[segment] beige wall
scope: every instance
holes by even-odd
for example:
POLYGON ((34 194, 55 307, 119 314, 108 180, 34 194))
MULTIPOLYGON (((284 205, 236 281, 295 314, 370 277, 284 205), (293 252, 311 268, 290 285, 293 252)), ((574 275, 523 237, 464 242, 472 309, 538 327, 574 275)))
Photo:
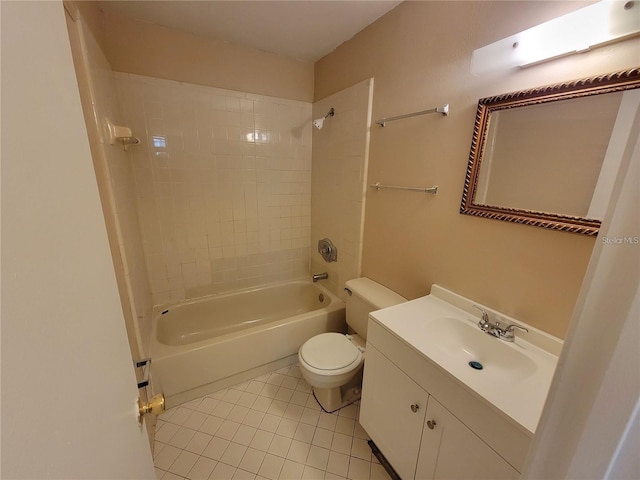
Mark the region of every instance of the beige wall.
POLYGON ((405 2, 315 64, 315 98, 320 99, 368 77, 375 77, 373 119, 422 110, 446 103, 452 104, 450 116, 430 115, 401 121, 372 129, 369 165, 369 182, 378 181, 399 185, 440 186, 436 197, 410 192, 369 192, 367 199, 362 273, 410 298, 428 293, 431 284, 437 283, 560 337, 564 336, 595 240, 588 237, 458 214, 478 98, 636 66, 639 52, 638 38, 530 68, 478 77, 470 75, 470 59, 473 50, 516 32, 588 4, 584 2, 405 2))
POLYGON ((102 13, 102 22, 97 21, 96 6, 87 4, 84 9, 93 9, 93 25, 102 25, 104 35, 97 40, 104 42, 105 53, 115 71, 125 72, 234 90, 309 102, 313 101, 313 64, 247 47, 235 45, 227 42, 195 35, 171 28, 151 24, 123 16, 102 13))
POLYGON ((96 2, 92 1, 86 1, 64 0, 63 3, 67 10, 77 11, 82 15, 83 19, 100 48, 104 52, 106 49, 106 44, 105 21, 103 13, 96 2))

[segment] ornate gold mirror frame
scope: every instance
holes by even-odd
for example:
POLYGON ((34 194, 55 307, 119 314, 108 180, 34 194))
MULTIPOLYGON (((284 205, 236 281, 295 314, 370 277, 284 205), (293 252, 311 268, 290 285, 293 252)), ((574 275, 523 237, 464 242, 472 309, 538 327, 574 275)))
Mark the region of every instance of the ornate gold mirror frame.
POLYGON ((583 79, 485 98, 479 99, 461 205, 459 213, 552 229, 589 235, 597 235, 600 225, 600 220, 549 212, 513 208, 505 206, 480 204, 474 201, 478 190, 478 181, 483 160, 487 146, 489 128, 494 113, 505 110, 591 96, 640 88, 640 67, 634 69, 583 79))

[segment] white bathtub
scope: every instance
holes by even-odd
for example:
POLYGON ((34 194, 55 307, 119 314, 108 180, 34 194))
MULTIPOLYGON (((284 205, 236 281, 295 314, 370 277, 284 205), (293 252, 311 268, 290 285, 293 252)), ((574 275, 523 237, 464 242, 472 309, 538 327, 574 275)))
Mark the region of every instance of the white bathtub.
POLYGON ((322 286, 305 280, 199 299, 164 309, 155 314, 151 347, 151 380, 153 393, 164 392, 168 408, 295 362, 299 347, 308 339, 317 334, 330 331, 345 331, 345 304, 322 286))

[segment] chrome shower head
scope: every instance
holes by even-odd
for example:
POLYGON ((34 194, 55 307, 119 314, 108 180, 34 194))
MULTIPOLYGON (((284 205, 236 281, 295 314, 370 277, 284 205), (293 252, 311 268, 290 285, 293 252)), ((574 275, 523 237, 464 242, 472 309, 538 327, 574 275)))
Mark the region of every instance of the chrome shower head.
POLYGON ((323 117, 313 120, 313 125, 320 130, 323 126, 324 121, 326 118, 334 116, 335 112, 334 108, 332 107, 327 114, 323 117))

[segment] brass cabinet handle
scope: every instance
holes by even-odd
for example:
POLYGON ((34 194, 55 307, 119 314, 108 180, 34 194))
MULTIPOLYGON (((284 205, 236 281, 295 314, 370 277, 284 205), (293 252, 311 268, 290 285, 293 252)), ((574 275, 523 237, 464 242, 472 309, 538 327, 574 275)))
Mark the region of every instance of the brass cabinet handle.
POLYGON ((434 429, 436 425, 436 421, 434 420, 428 420, 426 423, 428 428, 432 430, 434 429))
POLYGON ((417 404, 412 404, 410 407, 412 412, 415 413, 417 413, 419 409, 419 405, 417 404))

